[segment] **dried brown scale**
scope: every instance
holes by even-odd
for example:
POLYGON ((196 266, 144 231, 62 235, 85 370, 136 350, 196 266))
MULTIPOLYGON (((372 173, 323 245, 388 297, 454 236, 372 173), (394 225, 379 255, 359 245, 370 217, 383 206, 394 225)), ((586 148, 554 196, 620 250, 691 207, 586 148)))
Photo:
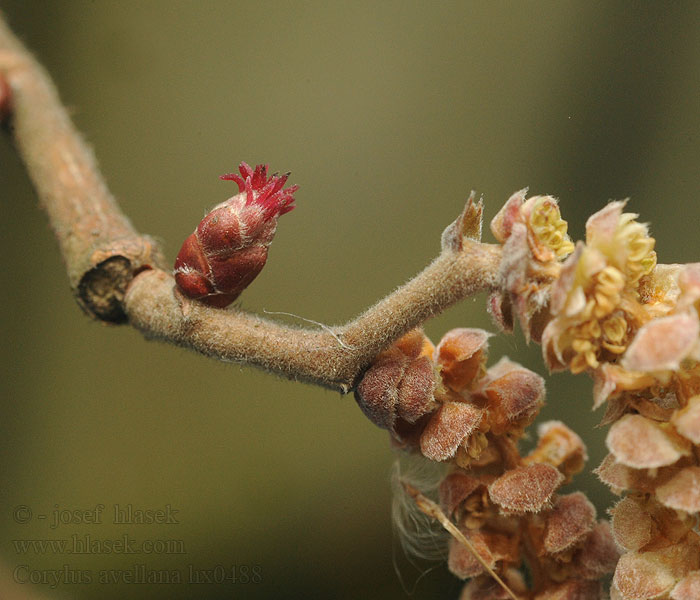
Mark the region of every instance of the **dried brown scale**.
POLYGON ((553 508, 546 522, 546 532, 543 539, 544 551, 549 554, 554 555, 567 550, 576 545, 593 529, 596 513, 595 509, 582 492, 579 492, 564 496, 560 496, 554 504, 553 508))
POLYGON ((640 501, 628 495, 612 509, 612 524, 615 540, 618 545, 626 550, 637 551, 649 544, 658 532, 658 527, 649 513, 644 507, 640 501))
POLYGON ((492 501, 504 511, 519 514, 529 512, 540 512, 544 507, 549 506, 551 498, 564 479, 563 475, 552 466, 542 463, 537 463, 532 465, 520 467, 507 471, 489 487, 489 495, 492 501))
POLYGON ((672 509, 685 512, 691 514, 700 512, 700 466, 692 466, 681 470, 669 480, 656 488, 656 496, 660 503, 672 509))

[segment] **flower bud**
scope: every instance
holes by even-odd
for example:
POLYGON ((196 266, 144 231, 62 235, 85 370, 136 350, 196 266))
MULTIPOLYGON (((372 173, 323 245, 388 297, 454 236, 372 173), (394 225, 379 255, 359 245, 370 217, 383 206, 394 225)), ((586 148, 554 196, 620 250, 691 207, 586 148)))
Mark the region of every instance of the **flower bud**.
POLYGON ((434 393, 437 382, 434 366, 430 358, 433 346, 421 330, 414 330, 405 335, 392 346, 378 355, 364 375, 355 392, 356 401, 363 412, 372 422, 383 429, 387 429, 398 439, 404 439, 399 430, 408 429, 436 407, 434 393))
POLYGON ((269 246, 275 234, 278 217, 294 209, 294 192, 298 189, 296 185, 283 190, 289 174, 267 176, 267 165, 257 165, 255 171, 243 161, 239 167, 240 174, 221 175, 220 179, 236 181, 240 192, 214 208, 200 223, 194 232, 185 240, 176 259, 174 273, 178 289, 187 297, 199 300, 211 306, 223 308, 233 302, 254 279, 265 265, 269 246))

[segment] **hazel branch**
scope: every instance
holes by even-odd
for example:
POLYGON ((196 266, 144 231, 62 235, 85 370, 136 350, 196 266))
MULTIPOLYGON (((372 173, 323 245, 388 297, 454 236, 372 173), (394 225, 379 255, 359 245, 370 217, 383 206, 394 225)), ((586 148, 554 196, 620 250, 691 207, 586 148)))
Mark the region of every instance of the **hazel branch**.
POLYGON ((125 308, 132 325, 148 336, 190 348, 219 359, 255 365, 291 379, 298 379, 347 392, 355 386, 358 377, 376 354, 408 331, 464 297, 493 286, 499 259, 498 247, 474 243, 461 253, 445 251, 420 274, 349 324, 330 330, 312 330, 287 327, 240 310, 220 310, 176 296, 173 292, 174 279, 162 270, 144 271, 133 280, 126 295, 125 308))
POLYGON ((10 130, 57 238, 67 269, 71 287, 78 301, 86 311, 101 319, 118 322, 125 318, 120 305, 131 274, 143 266, 157 264, 158 256, 152 241, 136 232, 127 218, 123 215, 101 176, 92 153, 70 120, 47 73, 33 58, 9 29, 0 13, 0 75, 10 90, 10 130))
POLYGON ((129 322, 149 337, 187 347, 219 359, 258 366, 289 378, 303 380, 347 392, 375 355, 408 331, 458 301, 481 290, 494 290, 500 257, 500 247, 479 243, 482 208, 470 199, 464 212, 443 234, 443 253, 421 273, 350 323, 334 329, 314 330, 287 327, 239 310, 223 311, 186 299, 174 291, 174 278, 164 270, 159 249, 150 237, 137 233, 107 188, 92 153, 71 122, 47 73, 31 56, 6 25, 0 13, 0 80, 4 82, 4 110, 10 109, 9 128, 59 242, 72 289, 80 305, 95 318, 114 323, 129 322))

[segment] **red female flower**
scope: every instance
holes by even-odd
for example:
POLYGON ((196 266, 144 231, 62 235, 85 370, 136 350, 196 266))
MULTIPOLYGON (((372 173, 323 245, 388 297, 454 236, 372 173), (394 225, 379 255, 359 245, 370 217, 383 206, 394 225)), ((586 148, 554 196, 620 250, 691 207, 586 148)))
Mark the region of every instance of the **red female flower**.
POLYGON ((235 173, 222 175, 220 179, 235 181, 239 188, 239 193, 216 207, 200 222, 196 229, 184 242, 175 262, 174 275, 178 289, 187 297, 199 300, 213 307, 225 307, 235 300, 260 272, 265 264, 269 246, 276 231, 278 217, 294 209, 294 194, 299 186, 284 187, 289 174, 267 176, 268 165, 257 165, 254 171, 247 163, 242 162, 239 167, 240 175, 235 173))

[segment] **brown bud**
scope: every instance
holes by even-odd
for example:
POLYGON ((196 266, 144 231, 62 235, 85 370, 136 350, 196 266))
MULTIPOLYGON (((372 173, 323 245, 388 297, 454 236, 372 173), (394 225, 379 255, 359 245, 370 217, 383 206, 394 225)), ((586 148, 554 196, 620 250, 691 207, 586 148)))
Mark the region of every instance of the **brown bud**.
POLYGON ((472 191, 462 212, 457 219, 446 228, 441 237, 441 245, 443 250, 449 250, 455 252, 462 251, 466 240, 470 239, 477 242, 481 241, 483 213, 483 204, 481 200, 476 204, 474 200, 476 192, 472 191))
POLYGON ((278 217, 293 209, 294 195, 297 185, 283 190, 288 175, 267 177, 267 165, 258 165, 254 171, 245 163, 241 163, 240 176, 236 174, 225 175, 220 178, 235 181, 239 187, 239 194, 216 206, 200 223, 194 232, 185 240, 175 262, 174 274, 178 289, 186 296, 216 307, 225 307, 235 300, 264 267, 267 258, 268 248, 275 234, 278 217))
POLYGON ((398 435, 397 427, 403 422, 413 424, 435 407, 434 393, 436 382, 434 367, 429 357, 423 354, 432 352, 432 346, 421 331, 413 331, 397 341, 394 346, 379 354, 364 375, 355 392, 356 401, 366 416, 378 426, 398 435))

